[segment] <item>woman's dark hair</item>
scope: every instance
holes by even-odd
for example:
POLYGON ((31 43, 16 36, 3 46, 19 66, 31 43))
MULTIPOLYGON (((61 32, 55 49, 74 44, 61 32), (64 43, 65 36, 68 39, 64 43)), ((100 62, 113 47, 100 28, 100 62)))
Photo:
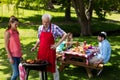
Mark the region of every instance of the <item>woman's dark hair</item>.
POLYGON ((13 19, 11 18, 16 18, 14 17, 16 16, 12 15, 9 20, 9 22, 13 19))
POLYGON ((8 30, 11 28, 11 23, 14 23, 15 21, 19 22, 19 21, 15 16, 11 16, 9 20, 7 31, 8 30))
POLYGON ((103 37, 105 39, 106 39, 106 35, 102 33, 99 33, 98 36, 103 37))

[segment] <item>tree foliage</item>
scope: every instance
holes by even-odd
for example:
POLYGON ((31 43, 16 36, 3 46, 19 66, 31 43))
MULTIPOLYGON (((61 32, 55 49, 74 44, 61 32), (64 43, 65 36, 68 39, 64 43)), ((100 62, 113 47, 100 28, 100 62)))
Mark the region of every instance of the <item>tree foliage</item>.
POLYGON ((71 18, 71 0, 58 0, 57 3, 61 4, 61 5, 60 9, 65 11, 65 18, 66 20, 70 20, 71 18))
POLYGON ((120 6, 119 3, 120 5, 120 0, 95 0, 94 4, 95 2, 94 7, 95 12, 98 16, 98 18, 103 19, 105 18, 106 14, 106 13, 110 13, 112 11, 119 11, 120 10, 120 6))
POLYGON ((119 9, 120 4, 119 6, 120 2, 120 0, 72 0, 72 2, 74 6, 78 19, 79 23, 81 26, 81 35, 91 35, 91 29, 90 31, 91 27, 91 24, 90 26, 93 10, 94 10, 97 15, 99 19, 104 19, 106 15, 106 13, 110 13, 112 11, 119 11, 120 7, 119 9))
MULTIPOLYGON (((64 9, 65 7, 66 11, 65 13, 69 14, 67 12, 67 11, 71 12, 69 11, 71 2, 70 1, 72 0, 2 0, 1 3, 4 4, 9 4, 7 5, 11 4, 15 4, 14 8, 15 7, 16 9, 14 10, 18 10, 19 5, 20 6, 31 9, 35 9, 40 10, 40 7, 42 7, 50 9, 54 9, 53 2, 57 2, 59 6, 60 5, 61 5, 61 9, 64 9)), ((106 13, 110 13, 112 11, 116 11, 120 12, 120 0, 94 0, 94 5, 93 10, 94 8, 95 12, 98 16, 98 18, 103 19, 104 17, 105 19, 106 13)), ((82 4, 84 4, 86 9, 88 8, 88 4, 90 0, 83 0, 84 3, 82 4)), ((70 14, 69 15, 70 17, 70 14)))
POLYGON ((97 15, 99 19, 105 19, 106 13, 109 13, 110 15, 111 11, 116 11, 120 12, 120 0, 2 0, 0 3, 1 4, 8 4, 8 8, 11 3, 12 5, 13 3, 14 7, 15 14, 19 15, 19 7, 21 7, 29 9, 35 9, 39 11, 41 8, 42 6, 42 9, 50 9, 48 10, 54 9, 53 2, 56 2, 57 4, 57 5, 61 6, 61 9, 64 9, 65 13, 65 15, 66 19, 70 20, 70 8, 71 6, 74 7, 76 12, 79 23, 81 26, 81 34, 84 35, 91 35, 92 33, 90 29, 91 29, 91 20, 93 11, 95 11, 95 12, 97 15))

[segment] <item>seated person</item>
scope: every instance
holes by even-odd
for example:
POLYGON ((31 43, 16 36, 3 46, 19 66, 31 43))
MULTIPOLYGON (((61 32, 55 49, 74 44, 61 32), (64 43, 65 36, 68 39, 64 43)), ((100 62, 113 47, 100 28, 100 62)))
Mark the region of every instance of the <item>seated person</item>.
POLYGON ((98 53, 89 60, 90 64, 96 65, 96 66, 101 63, 105 64, 106 63, 109 61, 111 53, 111 47, 109 42, 106 38, 107 35, 106 32, 102 32, 98 34, 98 40, 99 42, 98 49, 93 52, 98 53))
POLYGON ((67 50, 73 47, 71 46, 74 44, 76 44, 76 42, 73 42, 73 37, 72 33, 68 33, 67 36, 66 41, 63 41, 56 49, 57 54, 58 53, 62 53, 63 50, 67 50))
POLYGON ((65 48, 65 42, 67 41, 63 41, 56 49, 57 54, 58 53, 62 53, 62 52, 65 48))

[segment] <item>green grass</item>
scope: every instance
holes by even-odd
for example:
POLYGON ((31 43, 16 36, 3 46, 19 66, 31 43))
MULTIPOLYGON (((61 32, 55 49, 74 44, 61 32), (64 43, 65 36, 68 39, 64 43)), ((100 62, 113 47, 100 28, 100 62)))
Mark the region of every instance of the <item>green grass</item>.
MULTIPOLYGON (((102 73, 99 77, 95 76, 93 78, 89 79, 90 80, 119 80, 118 75, 119 77, 120 71, 120 58, 119 60, 120 54, 120 46, 119 39, 120 41, 120 36, 109 36, 108 39, 110 41, 112 48, 112 53, 111 58, 108 64, 106 64, 102 73)), ((30 51, 30 50, 35 43, 35 42, 37 39, 37 34, 36 30, 32 29, 23 29, 19 28, 21 42, 22 46, 23 58, 26 59, 35 59, 36 57, 37 51, 33 52, 30 51)), ((1 32, 0 37, 0 75, 3 75, 1 76, 0 76, 0 80, 9 80, 11 75, 11 67, 8 61, 7 62, 7 57, 6 52, 4 48, 4 43, 3 36, 5 29, 3 28, 1 28, 0 31, 1 32)), ((87 75, 87 74, 84 68, 82 67, 78 67, 70 65, 70 67, 64 68, 66 69, 62 72, 60 72, 60 79, 63 80, 88 80, 88 76, 87 75)), ((91 36, 87 37, 75 37, 74 40, 77 41, 82 41, 86 40, 87 42, 88 43, 92 43, 90 44, 95 43, 93 44, 97 45, 97 41, 96 37, 98 36, 91 36)), ((39 80, 39 76, 37 71, 31 71, 30 73, 29 80, 39 80)), ((50 78, 47 80, 52 80, 52 76, 49 72, 48 74, 48 78, 50 78)), ((58 66, 59 68, 59 65, 58 66)))

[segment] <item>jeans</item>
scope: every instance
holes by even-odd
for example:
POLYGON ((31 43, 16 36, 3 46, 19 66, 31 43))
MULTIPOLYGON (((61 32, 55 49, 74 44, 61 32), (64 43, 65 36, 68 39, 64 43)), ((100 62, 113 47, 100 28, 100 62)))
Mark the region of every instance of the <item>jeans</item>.
POLYGON ((103 58, 99 58, 96 56, 95 56, 93 57, 89 60, 90 64, 95 64, 104 63, 100 61, 103 61, 103 58))
POLYGON ((20 62, 20 58, 16 57, 13 57, 14 63, 12 65, 13 74, 12 75, 11 80, 17 80, 17 78, 19 75, 19 68, 18 67, 20 62))

